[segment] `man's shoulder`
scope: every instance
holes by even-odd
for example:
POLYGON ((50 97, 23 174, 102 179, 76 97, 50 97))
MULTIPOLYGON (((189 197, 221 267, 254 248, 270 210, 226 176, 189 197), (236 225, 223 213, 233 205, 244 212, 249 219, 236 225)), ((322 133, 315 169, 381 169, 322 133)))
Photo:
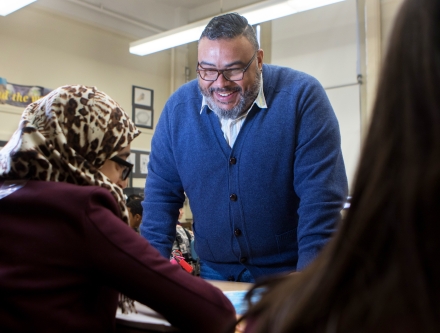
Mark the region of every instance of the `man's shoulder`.
POLYGON ((323 87, 317 79, 309 74, 291 68, 273 65, 266 65, 263 67, 264 93, 270 95, 271 93, 284 92, 291 95, 308 94, 314 91, 323 91, 323 87))
POLYGON ((202 95, 199 89, 198 85, 197 80, 193 80, 178 88, 169 98, 163 111, 165 114, 172 115, 172 118, 180 118, 185 119, 190 115, 188 114, 199 115, 202 104, 202 95))
POLYGON ((291 82, 295 81, 296 82, 300 81, 305 82, 309 82, 313 83, 318 82, 316 78, 311 75, 301 71, 289 67, 267 64, 263 64, 263 76, 265 80, 264 82, 266 85, 266 81, 272 81, 291 82), (265 74, 267 74, 267 78, 266 80, 265 74))
POLYGON ((197 79, 188 82, 179 87, 176 91, 172 94, 170 99, 186 100, 191 99, 202 99, 202 97, 198 84, 197 79))

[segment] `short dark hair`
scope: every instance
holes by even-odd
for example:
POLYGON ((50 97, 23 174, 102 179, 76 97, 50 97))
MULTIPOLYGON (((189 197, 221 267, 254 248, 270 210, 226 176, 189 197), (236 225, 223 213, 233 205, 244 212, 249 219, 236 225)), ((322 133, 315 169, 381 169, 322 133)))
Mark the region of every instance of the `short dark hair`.
POLYGON ((210 20, 201 35, 199 41, 203 38, 208 38, 209 40, 226 39, 233 39, 239 36, 244 36, 252 45, 255 51, 259 50, 259 45, 257 39, 256 33, 252 26, 248 23, 247 19, 237 13, 230 13, 218 16, 217 16, 210 20))
POLYGON ((134 194, 130 194, 127 198, 127 203, 133 200, 138 199, 143 199, 143 196, 142 195, 133 193, 134 194))
POLYGON ((133 199, 126 204, 127 208, 129 208, 132 215, 134 215, 139 214, 141 217, 143 213, 143 208, 141 203, 142 201, 142 199, 133 199))

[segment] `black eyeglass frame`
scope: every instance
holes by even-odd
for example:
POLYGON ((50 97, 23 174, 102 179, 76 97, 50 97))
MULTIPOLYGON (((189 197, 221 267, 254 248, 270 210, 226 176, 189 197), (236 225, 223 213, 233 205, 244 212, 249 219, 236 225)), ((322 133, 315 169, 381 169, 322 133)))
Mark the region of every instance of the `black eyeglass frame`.
POLYGON ((120 165, 124 167, 121 177, 122 180, 126 180, 129 176, 134 166, 133 164, 123 159, 118 156, 115 156, 109 159, 120 165))
POLYGON ((239 79, 232 80, 224 73, 233 70, 237 70, 236 68, 220 70, 214 69, 206 69, 201 66, 199 62, 198 62, 197 66, 196 71, 201 79, 205 81, 214 82, 218 79, 218 77, 222 74, 225 79, 232 82, 239 81, 243 80, 244 76, 245 73, 250 66, 254 60, 258 52, 258 49, 254 54, 250 61, 248 63, 242 70, 242 77, 239 79), (217 75, 215 79, 211 80, 206 79, 201 76, 200 72, 201 70, 206 71, 212 71, 212 72, 216 71, 217 75), (201 69, 198 68, 200 67, 201 69))

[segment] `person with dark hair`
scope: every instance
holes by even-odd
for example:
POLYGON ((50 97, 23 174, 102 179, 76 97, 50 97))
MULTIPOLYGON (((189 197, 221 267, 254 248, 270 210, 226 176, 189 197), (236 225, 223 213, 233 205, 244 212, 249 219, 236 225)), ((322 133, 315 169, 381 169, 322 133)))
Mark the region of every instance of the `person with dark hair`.
POLYGON ((138 194, 132 193, 134 194, 131 194, 127 196, 127 201, 126 199, 127 205, 130 201, 135 200, 141 200, 141 201, 143 200, 143 196, 142 196, 138 194))
POLYGON ((0 153, 0 332, 114 332, 119 293, 145 304, 163 315, 170 323, 183 332, 222 332, 225 325, 235 320, 235 309, 220 290, 172 265, 151 245, 127 226, 128 216, 123 192, 133 165, 126 161, 130 153, 130 142, 140 134, 130 118, 114 100, 94 87, 76 85, 57 88, 48 95, 31 104, 24 110, 18 129, 0 153))
POLYGON ((129 217, 129 223, 130 227, 136 231, 138 234, 139 232, 139 227, 142 220, 143 208, 141 203, 143 199, 139 198, 140 199, 131 199, 129 202, 128 200, 126 205, 128 209, 129 217))
MULTIPOLYGON (((178 255, 183 257, 195 270, 193 275, 198 275, 198 268, 199 266, 197 260, 193 256, 191 252, 191 244, 194 240, 194 236, 192 231, 182 226, 178 220, 176 223, 176 238, 173 244, 170 259, 174 259, 175 256, 178 252, 178 255)), ((142 204, 142 199, 135 199, 130 201, 126 204, 128 209, 129 217, 129 224, 132 229, 139 233, 139 226, 142 220, 143 210, 142 204)), ((179 211, 179 219, 183 214, 183 206, 179 211)), ((175 263, 175 260, 171 262, 175 263)))
POLYGON ((287 68, 263 64, 263 50, 259 49, 255 32, 243 16, 233 13, 214 17, 207 25, 198 42, 198 78, 182 86, 169 98, 161 115, 153 137, 145 191, 144 210, 141 232, 165 257, 169 256, 175 235, 175 224, 178 210, 183 204, 186 193, 191 204, 196 251, 200 258, 202 278, 251 282, 260 277, 278 273, 301 270, 313 260, 332 234, 347 194, 347 181, 340 143, 339 125, 325 92, 317 80, 306 74, 287 68))
POLYGON ((266 292, 262 298, 246 315, 248 323, 246 332, 258 333, 267 332, 278 333, 297 332, 374 333, 378 332, 397 333, 440 332, 440 245, 438 240, 440 236, 440 95, 437 90, 440 79, 440 0, 405 0, 396 19, 381 74, 369 130, 362 152, 356 176, 350 207, 341 226, 332 240, 310 267, 298 276, 290 276, 266 284, 266 292))

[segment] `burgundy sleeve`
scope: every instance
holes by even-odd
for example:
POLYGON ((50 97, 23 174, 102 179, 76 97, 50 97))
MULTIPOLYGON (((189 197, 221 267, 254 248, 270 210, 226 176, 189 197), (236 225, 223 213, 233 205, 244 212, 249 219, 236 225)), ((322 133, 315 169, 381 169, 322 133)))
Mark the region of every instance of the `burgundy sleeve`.
POLYGON ((95 191, 91 196, 88 206, 84 211, 85 217, 87 245, 90 256, 90 269, 107 284, 131 298, 143 303, 161 314, 173 325, 185 331, 209 333, 223 332, 226 327, 235 321, 235 311, 231 303, 224 295, 222 291, 200 278, 189 274, 176 265, 172 265, 154 248, 142 237, 137 234, 116 215, 118 208, 114 199, 101 191, 95 191))

